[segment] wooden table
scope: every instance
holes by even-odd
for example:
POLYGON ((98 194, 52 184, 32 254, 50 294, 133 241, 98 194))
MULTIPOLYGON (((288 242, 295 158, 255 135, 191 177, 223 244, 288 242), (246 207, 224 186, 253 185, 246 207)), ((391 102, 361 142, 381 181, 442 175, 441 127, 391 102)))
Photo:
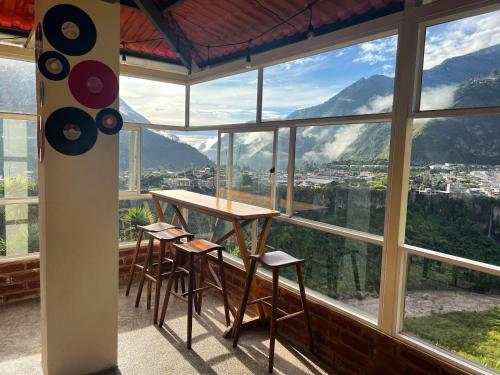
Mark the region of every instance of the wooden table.
MULTIPOLYGON (((260 255, 264 252, 264 248, 270 231, 272 218, 279 215, 279 212, 273 210, 229 200, 214 197, 183 190, 166 190, 162 191, 154 191, 150 192, 153 198, 158 213, 158 217, 160 221, 166 222, 165 215, 165 211, 166 207, 162 207, 162 202, 172 206, 174 214, 171 222, 175 225, 179 222, 186 231, 190 232, 187 222, 182 214, 182 207, 203 213, 214 217, 218 220, 230 221, 232 224, 232 229, 218 238, 212 238, 213 242, 220 244, 235 235, 246 272, 248 272, 250 262, 249 255, 254 254, 260 255), (258 236, 257 245, 253 253, 249 251, 245 239, 243 228, 259 219, 264 219, 264 223, 261 231, 258 236)), ((264 321, 265 317, 261 304, 257 304, 259 311, 259 316, 243 324, 247 327, 255 325, 255 323, 264 321)), ((220 285, 220 281, 215 271, 209 266, 210 272, 216 283, 220 285)), ((224 333, 224 337, 231 337, 232 326, 224 333)), ((236 310, 231 304, 230 310, 234 318, 237 314, 236 310)), ((251 288, 255 292, 257 288, 255 282, 251 288)))

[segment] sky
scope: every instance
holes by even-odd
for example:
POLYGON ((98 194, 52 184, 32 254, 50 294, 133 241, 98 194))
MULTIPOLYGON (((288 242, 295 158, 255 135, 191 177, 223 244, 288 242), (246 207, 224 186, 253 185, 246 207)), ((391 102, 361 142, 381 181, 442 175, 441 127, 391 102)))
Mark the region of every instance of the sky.
MULTIPOLYGON (((295 110, 321 104, 357 80, 379 74, 394 76, 397 42, 397 35, 384 38, 268 67, 264 71, 263 120, 269 120, 285 118, 295 110)), ((191 86, 191 124, 198 126, 248 122, 255 121, 255 113, 257 90, 257 70, 240 74, 197 85, 191 86)), ((429 27, 427 30, 424 63, 424 68, 429 69, 449 58, 470 53, 500 43, 500 11, 429 27)), ((171 85, 164 83, 145 84, 141 80, 122 77, 121 82, 121 95, 131 106, 146 117, 152 122, 163 124, 183 124, 184 106, 184 90, 177 85, 171 85)), ((452 100, 455 87, 441 87, 439 94, 444 102, 452 100)), ((389 102, 391 98, 377 98, 378 102, 374 101, 374 108, 381 108, 389 102)), ((423 97, 423 106, 430 106, 423 97)))

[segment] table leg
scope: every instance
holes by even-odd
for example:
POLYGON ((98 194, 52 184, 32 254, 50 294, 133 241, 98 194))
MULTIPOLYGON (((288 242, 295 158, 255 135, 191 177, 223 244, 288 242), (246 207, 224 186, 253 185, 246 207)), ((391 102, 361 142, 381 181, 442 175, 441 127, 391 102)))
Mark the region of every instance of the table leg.
POLYGON ((155 197, 154 200, 155 206, 157 211, 158 217, 159 222, 166 222, 165 219, 165 215, 159 199, 155 197))
POLYGON ((175 217, 179 220, 182 226, 185 231, 190 232, 189 227, 186 221, 177 205, 172 205, 174 210, 175 217))

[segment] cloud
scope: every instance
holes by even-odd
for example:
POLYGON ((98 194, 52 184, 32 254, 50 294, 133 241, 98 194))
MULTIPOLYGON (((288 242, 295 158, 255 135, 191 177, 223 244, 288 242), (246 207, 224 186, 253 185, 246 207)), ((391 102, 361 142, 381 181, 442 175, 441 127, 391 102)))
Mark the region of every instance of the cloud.
POLYGON ((453 104, 454 100, 455 93, 459 85, 443 85, 439 86, 430 88, 426 88, 422 90, 421 97, 420 109, 423 110, 442 109, 451 108, 453 104))
POLYGON ((358 56, 352 61, 357 62, 367 63, 370 65, 374 65, 377 63, 389 61, 393 61, 395 57, 395 53, 397 48, 397 36, 393 36, 385 38, 363 43, 358 47, 360 51, 359 50, 358 56))
POLYGON ((427 30, 424 63, 424 69, 429 69, 441 63, 446 59, 471 53, 475 51, 495 45, 500 43, 500 11, 496 11, 478 16, 472 17, 450 22, 445 24, 429 27, 427 30))
POLYGON ((393 95, 392 93, 385 96, 376 96, 370 99, 370 102, 366 105, 362 106, 353 111, 357 114, 368 114, 379 113, 390 112, 392 108, 393 102, 393 95))

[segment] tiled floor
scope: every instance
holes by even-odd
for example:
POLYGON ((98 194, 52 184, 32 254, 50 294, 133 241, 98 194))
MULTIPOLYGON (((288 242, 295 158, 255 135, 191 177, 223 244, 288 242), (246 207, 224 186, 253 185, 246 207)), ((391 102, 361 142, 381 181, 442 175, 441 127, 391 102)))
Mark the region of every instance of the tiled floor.
MULTIPOLYGON (((112 374, 228 374, 246 374, 267 373, 268 353, 268 332, 258 330, 242 334, 238 349, 233 349, 230 341, 221 337, 224 327, 223 308, 219 295, 208 292, 208 298, 204 299, 202 315, 196 316, 193 322, 193 340, 192 351, 185 348, 186 332, 186 304, 173 298, 167 314, 167 324, 161 331, 151 323, 152 311, 147 311, 143 303, 139 309, 134 308, 134 297, 123 297, 125 291, 120 289, 119 308, 119 368, 105 373, 112 374)), ((40 318, 38 301, 27 301, 4 307, 0 306, 0 375, 41 374, 40 336, 39 327, 40 318)), ((312 360, 297 351, 283 340, 279 340, 276 345, 275 364, 275 374, 319 374, 332 373, 327 368, 318 366, 316 358, 312 360)))

